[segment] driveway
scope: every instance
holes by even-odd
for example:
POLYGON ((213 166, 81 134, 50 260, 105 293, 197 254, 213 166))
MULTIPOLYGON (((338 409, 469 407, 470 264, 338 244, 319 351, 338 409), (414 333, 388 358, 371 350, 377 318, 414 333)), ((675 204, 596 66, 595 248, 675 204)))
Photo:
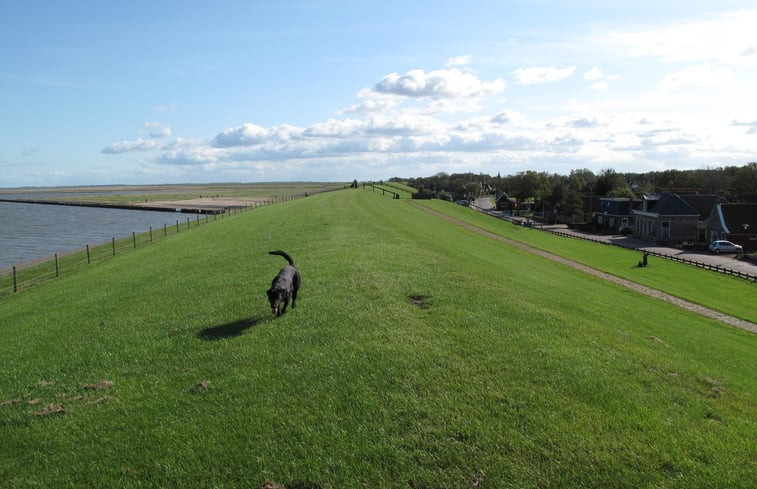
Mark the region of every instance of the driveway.
POLYGON ((488 211, 494 209, 493 201, 491 196, 487 196, 485 197, 480 197, 475 199, 472 205, 484 211, 488 211))

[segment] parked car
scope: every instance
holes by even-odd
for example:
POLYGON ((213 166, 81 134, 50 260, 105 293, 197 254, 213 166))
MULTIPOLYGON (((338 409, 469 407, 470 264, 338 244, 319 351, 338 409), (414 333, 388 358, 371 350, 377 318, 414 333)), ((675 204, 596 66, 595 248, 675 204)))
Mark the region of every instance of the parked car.
POLYGON ((715 253, 728 252, 742 252, 742 246, 733 243, 729 241, 721 240, 710 242, 709 247, 710 251, 715 253))

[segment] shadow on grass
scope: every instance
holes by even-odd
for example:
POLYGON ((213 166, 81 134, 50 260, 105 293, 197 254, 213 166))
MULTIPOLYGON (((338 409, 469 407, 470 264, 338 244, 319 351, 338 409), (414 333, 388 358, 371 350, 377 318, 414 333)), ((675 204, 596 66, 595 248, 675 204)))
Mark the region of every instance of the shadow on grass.
POLYGON ((203 340, 212 341, 227 338, 232 338, 240 335, 248 329, 256 326, 266 321, 264 318, 258 317, 260 318, 247 318, 220 325, 206 328, 197 333, 197 338, 203 340))

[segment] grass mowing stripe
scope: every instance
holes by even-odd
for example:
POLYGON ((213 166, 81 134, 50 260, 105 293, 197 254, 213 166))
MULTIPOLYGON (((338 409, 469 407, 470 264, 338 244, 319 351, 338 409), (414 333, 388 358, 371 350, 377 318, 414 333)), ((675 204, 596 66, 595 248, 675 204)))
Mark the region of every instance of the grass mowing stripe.
POLYGON ((0 407, 0 429, 8 447, 0 456, 0 475, 9 487, 82 485, 260 487, 268 479, 293 487, 451 487, 680 486, 747 486, 755 465, 755 339, 750 335, 680 311, 434 219, 404 202, 358 190, 327 194, 265 208, 130 253, 18 295, 0 305, 0 323, 5 340, 0 345, 0 400, 22 400, 0 407), (284 261, 266 254, 271 249, 284 249, 293 256, 304 278, 298 308, 275 321, 270 316, 263 293, 284 261), (64 405, 65 414, 31 416, 31 399, 64 405), (114 382, 110 389, 94 392, 81 387, 105 379, 114 382), (210 382, 199 392, 192 389, 203 379, 210 382))

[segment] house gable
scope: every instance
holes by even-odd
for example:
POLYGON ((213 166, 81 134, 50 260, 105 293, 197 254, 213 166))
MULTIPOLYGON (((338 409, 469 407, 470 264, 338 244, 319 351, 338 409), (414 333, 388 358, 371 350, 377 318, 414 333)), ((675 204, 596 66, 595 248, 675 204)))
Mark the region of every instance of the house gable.
POLYGON ((720 239, 727 239, 743 246, 745 250, 754 250, 757 246, 757 203, 753 204, 748 204, 740 203, 738 204, 718 204, 713 209, 707 227, 707 236, 709 241, 720 239))
POLYGON ((722 204, 716 207, 718 207, 723 219, 727 232, 732 234, 757 235, 757 204, 722 204))

